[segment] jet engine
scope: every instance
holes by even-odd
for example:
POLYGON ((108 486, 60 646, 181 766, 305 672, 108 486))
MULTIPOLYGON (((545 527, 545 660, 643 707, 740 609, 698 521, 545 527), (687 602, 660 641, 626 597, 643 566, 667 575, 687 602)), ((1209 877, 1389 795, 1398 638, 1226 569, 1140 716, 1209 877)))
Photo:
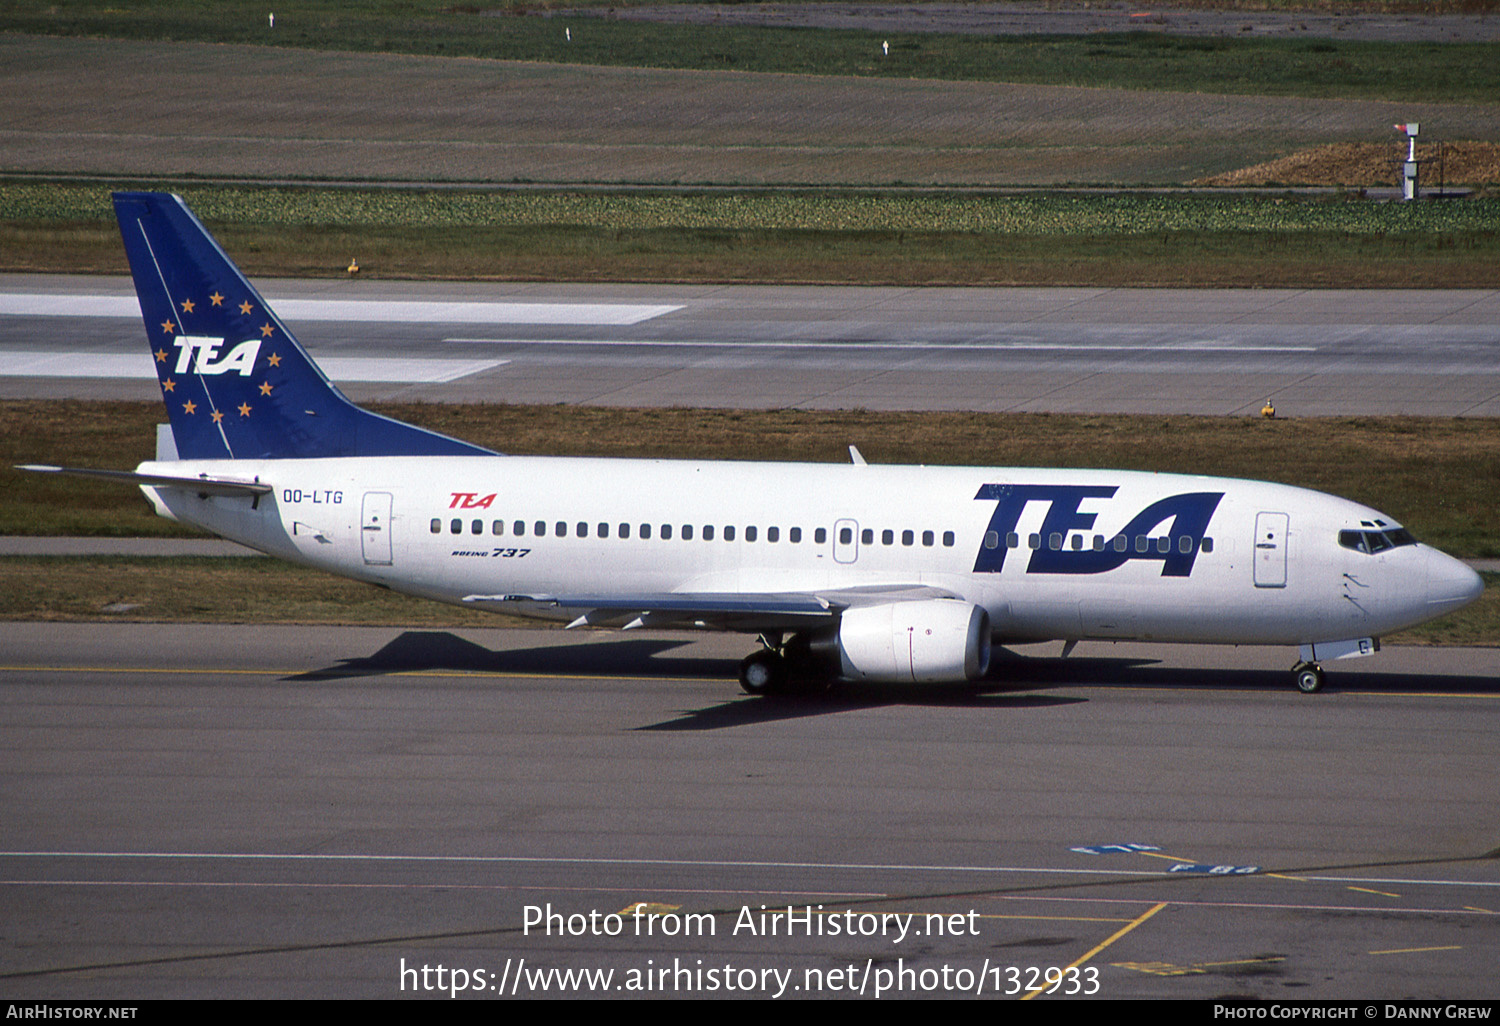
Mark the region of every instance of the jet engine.
POLYGON ((958 599, 932 599, 853 608, 843 612, 836 636, 842 674, 852 680, 892 682, 949 682, 978 679, 987 672, 991 653, 989 616, 984 608, 958 599))

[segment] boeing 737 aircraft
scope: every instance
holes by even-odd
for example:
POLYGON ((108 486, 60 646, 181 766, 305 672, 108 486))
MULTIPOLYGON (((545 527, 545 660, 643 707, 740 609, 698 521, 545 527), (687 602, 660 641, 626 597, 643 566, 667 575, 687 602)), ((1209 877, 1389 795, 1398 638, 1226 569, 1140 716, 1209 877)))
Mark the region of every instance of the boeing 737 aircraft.
POLYGON ((854 449, 850 465, 507 456, 362 410, 337 391, 183 202, 170 194, 119 193, 114 201, 177 451, 130 472, 74 471, 138 484, 158 513, 291 561, 438 601, 593 626, 703 628, 759 635, 763 647, 740 664, 740 684, 751 694, 778 692, 808 679, 930 683, 984 678, 994 643, 1092 639, 1298 646, 1295 686, 1310 693, 1324 685, 1321 661, 1376 652, 1380 636, 1458 609, 1478 597, 1484 584, 1468 566, 1420 543, 1387 514, 1329 495, 1274 483, 1140 472, 867 465, 854 449))

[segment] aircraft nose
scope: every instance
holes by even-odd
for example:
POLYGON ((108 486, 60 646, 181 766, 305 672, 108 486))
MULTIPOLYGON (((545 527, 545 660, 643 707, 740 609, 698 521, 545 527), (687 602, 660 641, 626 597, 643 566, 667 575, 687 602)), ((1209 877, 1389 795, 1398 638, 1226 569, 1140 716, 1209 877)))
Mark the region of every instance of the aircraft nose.
POLYGON ((1429 550, 1427 562, 1427 606, 1429 616, 1438 616, 1465 606, 1479 597, 1484 590, 1484 582, 1478 573, 1464 563, 1437 550, 1429 550))

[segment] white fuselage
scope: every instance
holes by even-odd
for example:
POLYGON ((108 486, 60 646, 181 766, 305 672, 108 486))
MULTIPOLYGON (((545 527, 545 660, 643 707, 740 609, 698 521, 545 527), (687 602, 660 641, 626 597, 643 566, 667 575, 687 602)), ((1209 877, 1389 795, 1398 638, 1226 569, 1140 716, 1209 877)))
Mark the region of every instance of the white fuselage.
MULTIPOLYGON (((985 608, 996 640, 1112 638, 1189 642, 1293 644, 1376 636, 1431 618, 1472 599, 1474 574, 1460 563, 1425 545, 1407 544, 1371 553, 1340 544, 1340 532, 1398 527, 1376 510, 1329 495, 1283 485, 1232 479, 1119 471, 502 457, 198 461, 142 464, 140 472, 223 476, 275 486, 262 498, 201 496, 175 489, 144 488, 161 512, 276 556, 428 598, 457 604, 474 595, 807 594, 884 587, 931 587, 985 608)), ((569 607, 519 601, 515 612, 571 618, 569 607)))

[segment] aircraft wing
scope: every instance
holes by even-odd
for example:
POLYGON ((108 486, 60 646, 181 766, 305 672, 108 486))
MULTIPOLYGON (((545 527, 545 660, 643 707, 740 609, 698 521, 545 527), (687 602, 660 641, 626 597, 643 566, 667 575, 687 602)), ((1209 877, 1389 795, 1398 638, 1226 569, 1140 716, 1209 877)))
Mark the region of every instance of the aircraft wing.
POLYGON ((740 592, 676 592, 596 595, 584 594, 532 595, 469 595, 462 601, 501 613, 509 606, 517 612, 548 608, 579 614, 567 626, 660 627, 716 628, 729 631, 756 632, 800 630, 835 621, 844 610, 859 605, 883 604, 920 599, 957 597, 949 591, 922 585, 898 584, 869 587, 809 592, 752 593, 740 592))
POLYGON ((260 496, 272 492, 273 486, 259 482, 201 475, 195 477, 145 474, 131 471, 117 471, 87 468, 73 468, 45 465, 16 465, 17 470, 88 477, 121 483, 144 486, 176 488, 205 495, 234 496, 260 496))

